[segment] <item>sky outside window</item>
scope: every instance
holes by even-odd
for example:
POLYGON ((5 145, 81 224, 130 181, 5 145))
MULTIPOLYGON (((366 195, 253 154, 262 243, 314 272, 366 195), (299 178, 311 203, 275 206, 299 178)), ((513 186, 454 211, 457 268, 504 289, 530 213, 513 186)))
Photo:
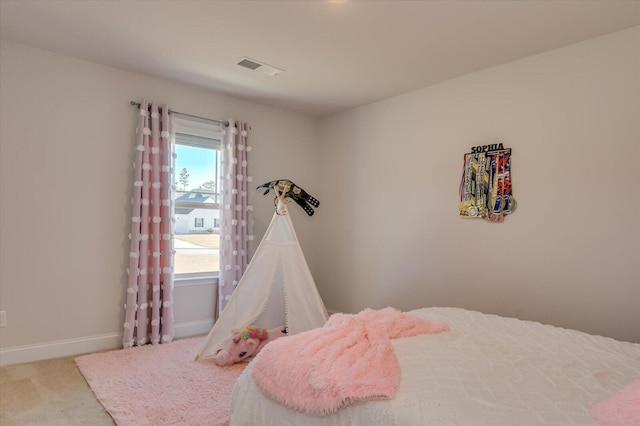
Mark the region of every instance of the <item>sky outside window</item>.
MULTIPOLYGON (((177 156, 175 164, 175 182, 179 182, 180 173, 185 167, 189 173, 188 184, 185 189, 186 191, 197 189, 206 182, 211 181, 217 182, 218 178, 215 174, 215 167, 217 159, 217 151, 213 149, 209 149, 180 145, 176 145, 175 150, 177 156)), ((176 187, 177 190, 183 190, 182 185, 178 183, 176 187)))

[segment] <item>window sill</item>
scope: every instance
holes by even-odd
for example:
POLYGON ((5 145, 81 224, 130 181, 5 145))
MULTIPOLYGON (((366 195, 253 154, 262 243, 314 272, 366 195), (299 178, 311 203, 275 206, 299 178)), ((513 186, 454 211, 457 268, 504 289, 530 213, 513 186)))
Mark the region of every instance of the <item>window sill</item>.
POLYGON ((174 286, 177 287, 193 286, 212 285, 218 285, 218 272, 211 272, 209 273, 189 273, 179 274, 175 275, 174 280, 174 286))

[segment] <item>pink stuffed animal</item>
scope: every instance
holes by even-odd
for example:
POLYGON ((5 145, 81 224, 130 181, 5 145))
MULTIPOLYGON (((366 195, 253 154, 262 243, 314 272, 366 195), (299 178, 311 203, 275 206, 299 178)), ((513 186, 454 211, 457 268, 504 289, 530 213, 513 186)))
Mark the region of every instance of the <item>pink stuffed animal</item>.
POLYGON ((279 327, 268 330, 260 327, 248 326, 241 330, 233 330, 233 334, 231 338, 225 342, 225 346, 216 353, 215 362, 218 366, 226 366, 243 361, 252 356, 254 356, 269 342, 283 336, 286 336, 287 332, 286 327, 279 327))

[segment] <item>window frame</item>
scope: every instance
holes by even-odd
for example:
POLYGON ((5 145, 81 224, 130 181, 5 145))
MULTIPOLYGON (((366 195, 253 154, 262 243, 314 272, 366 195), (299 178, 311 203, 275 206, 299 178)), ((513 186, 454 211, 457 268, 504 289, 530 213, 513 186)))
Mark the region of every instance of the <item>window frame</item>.
MULTIPOLYGON (((178 145, 189 146, 217 150, 220 156, 223 135, 219 124, 214 124, 205 120, 201 120, 194 118, 187 118, 175 115, 173 120, 172 143, 174 147, 178 145), (215 141, 211 147, 201 144, 198 138, 205 138, 215 141), (192 143, 184 143, 179 141, 186 141, 189 136, 195 136, 192 143)), ((175 273, 174 269, 174 286, 180 286, 217 285, 219 280, 219 271, 183 273, 175 273)), ((173 214, 175 214, 175 210, 179 208, 201 208, 215 210, 220 210, 219 180, 220 170, 217 170, 216 185, 218 188, 218 194, 214 199, 214 203, 202 203, 183 201, 179 202, 174 199, 173 214)), ((176 170, 174 158, 174 178, 177 178, 179 171, 176 170)), ((178 192, 177 189, 173 192, 178 192)))

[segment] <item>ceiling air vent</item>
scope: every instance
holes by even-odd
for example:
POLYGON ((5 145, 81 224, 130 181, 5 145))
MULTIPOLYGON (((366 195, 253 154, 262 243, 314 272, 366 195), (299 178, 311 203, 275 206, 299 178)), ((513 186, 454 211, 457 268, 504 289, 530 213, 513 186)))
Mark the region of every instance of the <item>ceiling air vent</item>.
POLYGON ((283 72, 284 70, 269 65, 246 57, 244 57, 235 62, 236 65, 252 70, 258 71, 271 76, 274 76, 283 72))

